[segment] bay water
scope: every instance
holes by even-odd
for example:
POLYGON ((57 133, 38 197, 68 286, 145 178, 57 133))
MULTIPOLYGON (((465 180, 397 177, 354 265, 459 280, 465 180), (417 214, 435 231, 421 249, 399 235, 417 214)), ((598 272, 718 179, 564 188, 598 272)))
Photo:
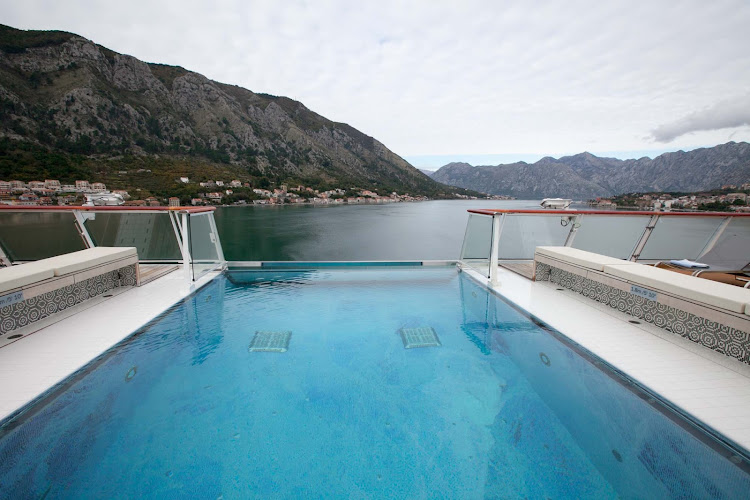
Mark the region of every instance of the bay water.
POLYGON ((296 206, 219 207, 215 216, 226 259, 230 261, 276 261, 295 260, 299 261, 436 260, 458 259, 468 217, 468 209, 502 208, 507 209, 539 209, 539 200, 438 200, 433 201, 376 205, 296 206))

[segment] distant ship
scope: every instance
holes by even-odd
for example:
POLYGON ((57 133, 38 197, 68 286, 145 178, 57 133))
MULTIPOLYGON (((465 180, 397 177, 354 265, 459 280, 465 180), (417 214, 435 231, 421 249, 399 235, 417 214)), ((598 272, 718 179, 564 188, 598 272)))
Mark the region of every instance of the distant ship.
POLYGON ((116 206, 123 205, 124 201, 123 197, 119 194, 113 193, 98 193, 94 194, 85 194, 86 200, 83 206, 116 206))
POLYGON ((542 200, 541 207, 547 209, 567 209, 573 201, 571 199, 553 198, 547 198, 542 200))

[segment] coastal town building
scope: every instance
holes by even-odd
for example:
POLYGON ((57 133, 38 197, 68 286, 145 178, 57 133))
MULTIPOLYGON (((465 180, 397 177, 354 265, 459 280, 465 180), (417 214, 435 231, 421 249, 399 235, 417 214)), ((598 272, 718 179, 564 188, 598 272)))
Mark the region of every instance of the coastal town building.
MULTIPOLYGON (((351 203, 389 203, 426 200, 428 198, 393 192, 384 196, 370 190, 352 187, 346 189, 341 187, 320 191, 300 184, 289 188, 285 183, 276 188, 262 189, 237 179, 231 181, 211 180, 200 182, 200 186, 210 188, 206 191, 190 198, 191 205, 231 203, 240 205, 249 203, 258 204, 304 204, 327 205, 351 203), (220 186, 226 189, 215 189, 220 186)), ((0 180, 0 203, 11 205, 15 204, 34 205, 75 205, 85 203, 85 194, 109 192, 103 182, 80 179, 73 184, 62 184, 58 179, 46 179, 41 181, 0 180)), ((148 197, 143 200, 133 199, 127 190, 112 190, 112 193, 120 195, 128 206, 156 206, 179 203, 179 197, 166 198, 148 197)), ((180 177, 179 182, 186 183, 187 177, 180 177)), ((139 196, 140 189, 136 189, 135 197, 139 196)))

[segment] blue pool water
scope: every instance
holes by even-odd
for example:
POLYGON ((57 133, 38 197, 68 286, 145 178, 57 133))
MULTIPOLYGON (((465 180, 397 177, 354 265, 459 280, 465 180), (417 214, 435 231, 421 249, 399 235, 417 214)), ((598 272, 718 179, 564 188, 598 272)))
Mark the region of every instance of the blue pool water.
POLYGON ((750 485, 746 462, 674 416, 664 413, 661 404, 602 369, 601 363, 580 355, 547 330, 452 268, 416 269, 338 269, 231 272, 221 276, 50 394, 0 430, 0 498, 719 498, 746 498, 750 485), (292 331, 288 352, 249 352, 255 331, 292 331), (399 329, 433 327, 442 346, 404 349, 399 329))

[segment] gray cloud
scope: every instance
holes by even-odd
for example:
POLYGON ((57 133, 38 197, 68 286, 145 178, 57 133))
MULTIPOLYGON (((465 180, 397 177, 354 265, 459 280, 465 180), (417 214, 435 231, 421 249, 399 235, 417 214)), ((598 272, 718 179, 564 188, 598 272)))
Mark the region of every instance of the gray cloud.
MULTIPOLYGON (((651 149, 654 138, 643 138, 653 127, 714 104, 720 98, 747 93, 750 80, 750 4, 747 0, 634 2, 630 0, 505 0, 498 2, 483 0, 361 0, 215 0, 130 0, 124 3, 89 0, 0 0, 3 23, 22 29, 62 29, 78 33, 116 51, 148 61, 180 65, 215 80, 294 99, 330 119, 351 124, 402 155, 537 153, 556 155, 585 151, 618 151, 651 149)), ((727 141, 727 132, 707 130, 677 137, 669 146, 685 149, 727 141)), ((750 140, 750 129, 741 129, 734 140, 750 140)))
MULTIPOLYGON (((664 124, 651 131, 652 138, 658 142, 670 142, 681 136, 692 132, 721 130, 721 129, 741 127, 750 125, 750 93, 737 99, 725 100, 705 109, 690 114, 676 121, 664 124)), ((738 132, 734 132, 730 137, 734 137, 738 132)))

